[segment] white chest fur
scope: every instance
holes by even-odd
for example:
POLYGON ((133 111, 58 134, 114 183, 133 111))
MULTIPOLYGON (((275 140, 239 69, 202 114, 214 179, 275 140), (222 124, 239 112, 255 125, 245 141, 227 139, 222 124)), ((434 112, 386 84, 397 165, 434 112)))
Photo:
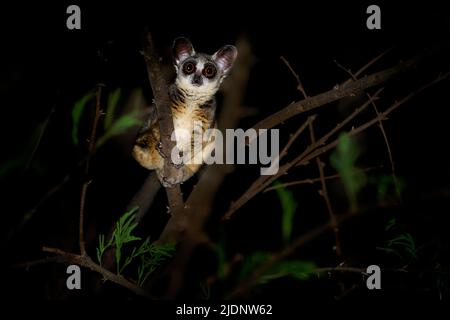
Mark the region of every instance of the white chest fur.
POLYGON ((189 105, 181 112, 177 112, 174 116, 174 124, 175 134, 177 142, 177 146, 179 150, 185 152, 190 150, 192 143, 192 139, 194 138, 193 134, 202 134, 202 122, 196 119, 194 112, 194 107, 189 105))

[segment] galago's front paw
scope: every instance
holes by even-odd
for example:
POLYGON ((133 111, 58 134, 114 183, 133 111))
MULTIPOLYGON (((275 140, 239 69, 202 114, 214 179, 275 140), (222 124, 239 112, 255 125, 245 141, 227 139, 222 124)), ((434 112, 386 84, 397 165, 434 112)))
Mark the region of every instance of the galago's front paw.
POLYGON ((162 170, 158 170, 157 173, 158 178, 162 185, 166 188, 170 188, 174 186, 183 182, 183 171, 181 170, 175 170, 174 172, 175 176, 165 176, 162 170))

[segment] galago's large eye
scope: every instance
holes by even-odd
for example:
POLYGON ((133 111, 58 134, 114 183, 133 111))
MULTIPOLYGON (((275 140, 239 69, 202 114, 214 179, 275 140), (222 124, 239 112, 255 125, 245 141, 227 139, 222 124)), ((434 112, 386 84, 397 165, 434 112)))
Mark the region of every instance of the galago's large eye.
POLYGON ((188 62, 183 65, 183 72, 188 75, 193 74, 191 73, 195 72, 196 67, 194 63, 192 62, 188 62))
POLYGON ((204 76, 210 79, 214 77, 215 76, 217 71, 215 66, 208 64, 206 64, 202 72, 204 76))

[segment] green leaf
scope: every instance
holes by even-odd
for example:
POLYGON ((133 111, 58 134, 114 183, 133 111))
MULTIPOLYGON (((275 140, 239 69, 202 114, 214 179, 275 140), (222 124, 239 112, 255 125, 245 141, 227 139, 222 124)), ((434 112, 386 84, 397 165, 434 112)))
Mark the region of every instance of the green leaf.
POLYGON ((339 138, 337 148, 332 154, 330 158, 331 165, 339 172, 352 210, 356 209, 357 205, 357 194, 367 182, 367 178, 364 172, 360 169, 356 167, 356 162, 359 157, 360 152, 356 144, 347 133, 342 133, 339 138))
POLYGON ((392 193, 392 188, 393 188, 395 192, 399 197, 403 191, 405 186, 405 182, 401 179, 398 177, 394 178, 394 176, 390 175, 383 175, 377 179, 377 185, 376 183, 377 189, 378 199, 379 201, 383 201, 390 190, 392 193))
POLYGON ((104 121, 104 126, 105 132, 112 125, 115 113, 116 108, 121 95, 121 89, 119 88, 115 90, 108 96, 107 109, 104 121))
POLYGON ((104 235, 99 235, 99 244, 97 248, 97 258, 101 264, 102 256, 107 248, 111 246, 115 246, 115 254, 116 270, 119 275, 136 259, 140 258, 141 262, 138 266, 138 284, 141 285, 154 270, 166 259, 172 256, 175 249, 175 245, 171 243, 160 245, 156 245, 150 242, 149 238, 145 239, 140 245, 133 247, 131 252, 128 256, 124 257, 124 263, 121 265, 123 258, 123 248, 127 243, 141 240, 141 238, 132 234, 137 225, 135 221, 135 215, 140 207, 135 207, 127 212, 119 218, 117 222, 111 238, 106 245, 104 235))
MULTIPOLYGON (((282 217, 282 233, 285 244, 289 242, 291 237, 293 225, 293 219, 297 208, 297 204, 291 191, 290 191, 285 188, 276 188, 277 195, 281 203, 283 212, 282 217)), ((277 181, 273 185, 277 186, 281 184, 277 181)))
POLYGON ((244 278, 247 277, 254 272, 254 270, 258 268, 261 264, 265 263, 270 257, 270 253, 262 251, 257 251, 244 259, 243 264, 241 268, 240 274, 240 278, 244 278))
POLYGON ((15 159, 7 161, 1 164, 0 171, 0 178, 2 178, 5 176, 6 176, 19 169, 19 168, 24 166, 25 162, 23 159, 19 158, 20 159, 15 159))
POLYGON ((99 138, 96 144, 96 148, 100 147, 106 142, 110 139, 115 136, 117 136, 123 133, 128 129, 134 126, 138 126, 141 125, 141 121, 133 114, 128 114, 130 115, 125 115, 116 120, 109 128, 104 134, 103 136, 99 138))
MULTIPOLYGON (((288 276, 292 277, 299 280, 306 280, 314 273, 317 267, 313 262, 297 260, 282 260, 274 263, 264 274, 259 280, 259 284, 267 283, 268 281, 288 276)), ((244 278, 249 276, 258 268, 269 260, 271 256, 270 253, 266 252, 258 251, 246 258, 243 263, 240 274, 240 278, 244 278)))
POLYGON ((171 243, 160 245, 150 244, 148 241, 148 246, 146 246, 145 254, 141 254, 141 263, 138 268, 138 285, 141 286, 152 272, 164 261, 168 258, 172 256, 175 249, 175 245, 171 243))
POLYGON ((265 274, 260 281, 262 283, 268 282, 267 281, 283 277, 290 276, 298 280, 306 280, 314 273, 317 268, 315 263, 307 261, 293 260, 284 260, 286 261, 281 261, 273 265, 265 274))
POLYGON ((105 250, 104 241, 104 236, 105 235, 101 234, 99 236, 99 245, 96 249, 97 255, 97 259, 100 265, 101 265, 102 258, 104 250, 105 250))
POLYGON ((79 144, 78 136, 79 126, 80 121, 86 105, 95 95, 95 93, 91 92, 84 96, 79 100, 76 102, 72 110, 72 140, 75 145, 79 144))
POLYGON ((403 258, 410 258, 417 259, 417 250, 414 239, 410 233, 405 232, 387 241, 387 248, 380 248, 387 251, 395 253, 399 256, 403 258), (406 253, 406 255, 402 255, 401 252, 406 253))
POLYGON ((117 221, 115 230, 114 235, 114 243, 116 248, 115 253, 116 265, 116 269, 120 275, 121 268, 120 267, 120 263, 122 255, 122 248, 126 243, 139 240, 142 238, 131 235, 131 232, 137 227, 137 223, 135 221, 135 215, 139 208, 135 207, 127 212, 117 221))
POLYGON ((397 221, 396 218, 393 218, 389 220, 385 228, 385 231, 388 231, 392 229, 397 225, 397 221))
POLYGON ((403 258, 401 254, 396 250, 390 248, 382 247, 376 247, 376 249, 387 252, 387 253, 391 253, 397 256, 401 259, 403 258))
POLYGON ((200 284, 199 284, 202 294, 204 300, 209 300, 210 298, 210 287, 206 282, 200 282, 200 284))
POLYGON ((218 260, 218 272, 219 278, 223 279, 225 276, 226 257, 225 238, 223 231, 224 230, 221 230, 220 237, 218 243, 215 248, 218 260))
POLYGON ((30 144, 31 152, 28 158, 25 168, 26 171, 30 166, 32 162, 40 144, 41 144, 42 138, 48 126, 48 124, 52 115, 54 111, 54 109, 52 109, 49 114, 34 130, 31 136, 31 140, 30 144))

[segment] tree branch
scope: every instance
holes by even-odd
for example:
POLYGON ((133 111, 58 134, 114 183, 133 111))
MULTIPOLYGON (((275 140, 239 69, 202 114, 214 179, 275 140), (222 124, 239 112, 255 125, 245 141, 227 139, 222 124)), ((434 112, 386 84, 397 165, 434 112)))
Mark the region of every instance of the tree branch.
MULTIPOLYGON (((279 184, 267 188, 262 192, 264 193, 280 188, 285 188, 291 186, 305 184, 312 184, 317 182, 321 182, 321 178, 317 178, 312 178, 294 181, 287 182, 279 184)), ((326 176, 324 176, 324 180, 328 180, 337 179, 341 177, 340 173, 332 175, 326 176)), ((372 167, 362 169, 363 172, 372 171, 370 170, 378 169, 384 167, 381 165, 372 167)))
MULTIPOLYGON (((92 260, 89 256, 85 255, 79 255, 66 252, 60 249, 48 247, 44 247, 41 249, 45 252, 52 253, 58 255, 59 260, 58 258, 57 262, 68 264, 74 264, 82 266, 87 268, 102 275, 105 280, 111 281, 117 284, 130 290, 136 294, 145 297, 154 299, 154 297, 150 296, 146 291, 139 287, 134 284, 123 277, 115 274, 95 263, 92 260)), ((51 260, 44 262, 53 262, 51 260)))
MULTIPOLYGON (((393 67, 373 74, 355 81, 347 81, 331 90, 307 99, 291 104, 254 125, 252 129, 269 129, 296 115, 312 110, 348 96, 355 95, 360 92, 371 87, 381 84, 412 69, 422 60, 433 52, 433 48, 420 54, 405 62, 400 63, 393 67)), ((378 60, 384 53, 374 59, 361 69, 365 70, 369 64, 371 64, 378 60)), ((361 72, 357 72, 358 76, 361 72)))
MULTIPOLYGON (((95 108, 95 113, 88 148, 88 153, 85 164, 85 178, 86 180, 89 173, 90 163, 91 158, 94 152, 96 136, 97 128, 99 120, 101 116, 101 101, 102 87, 105 86, 101 83, 97 85, 96 101, 95 108)), ((86 255, 85 241, 84 236, 84 218, 86 198, 87 190, 89 185, 91 181, 87 179, 82 185, 80 202, 79 219, 79 244, 81 255, 84 256, 86 255)))
MULTIPOLYGON (((231 203, 229 210, 223 215, 222 220, 230 219, 233 213, 264 189, 294 166, 306 165, 311 160, 333 148, 338 144, 338 139, 325 145, 324 145, 328 138, 340 129, 370 104, 377 96, 381 90, 379 90, 364 105, 357 109, 342 122, 338 124, 335 128, 321 138, 313 145, 308 146, 304 152, 293 160, 280 167, 277 174, 273 176, 260 176, 244 194, 236 201, 231 203)), ((378 116, 354 129, 350 130, 348 134, 351 136, 358 134, 367 129, 381 120, 385 120, 389 114, 416 95, 437 83, 447 78, 450 74, 450 72, 448 72, 443 75, 439 75, 436 79, 430 82, 414 92, 413 92, 394 104, 385 111, 380 113, 378 116)))
POLYGON ((306 98, 307 100, 308 96, 301 82, 300 78, 296 72, 294 71, 289 62, 289 61, 282 56, 280 58, 285 64, 291 72, 292 74, 295 78, 297 82, 297 88, 302 94, 305 100, 306 98))
MULTIPOLYGON (((176 141, 171 141, 171 136, 174 130, 171 107, 171 103, 168 92, 170 84, 170 79, 168 71, 161 66, 161 60, 156 52, 150 31, 146 37, 143 54, 145 59, 149 80, 153 93, 158 116, 158 121, 160 129, 160 134, 162 150, 165 157, 164 162, 164 177, 177 177, 180 173, 180 169, 176 168, 170 159, 171 151, 176 145, 176 141)), ((166 188, 169 206, 172 214, 178 213, 183 208, 183 200, 179 184, 166 188)))
MULTIPOLYGON (((327 140, 349 122, 369 105, 371 100, 369 100, 363 104, 360 108, 358 108, 343 121, 335 126, 335 127, 322 137, 314 144, 309 145, 304 151, 304 152, 297 157, 292 161, 285 164, 279 168, 278 173, 272 176, 260 176, 252 185, 237 201, 232 203, 228 212, 224 215, 222 219, 225 220, 229 219, 233 213, 248 201, 261 191, 270 185, 274 181, 287 172, 287 170, 295 166, 298 162, 315 149, 320 146, 326 143, 327 140)), ((376 99, 378 95, 382 89, 379 89, 374 95, 373 99, 376 99)))
MULTIPOLYGON (((401 194, 399 190, 399 185, 397 177, 395 171, 394 161, 393 158, 390 145, 382 120, 380 120, 378 124, 384 140, 388 154, 389 159, 391 167, 392 175, 394 182, 395 188, 397 195, 398 199, 402 200, 401 199, 401 194)), ((343 70, 352 77, 352 78, 355 82, 357 79, 357 75, 355 75, 350 71, 352 70, 347 69, 343 66, 337 62, 336 61, 337 66, 343 70)), ((379 111, 377 106, 375 102, 373 102, 372 105, 377 116, 379 116, 379 111)), ((366 93, 366 96, 370 99, 371 97, 369 93, 366 93)))

